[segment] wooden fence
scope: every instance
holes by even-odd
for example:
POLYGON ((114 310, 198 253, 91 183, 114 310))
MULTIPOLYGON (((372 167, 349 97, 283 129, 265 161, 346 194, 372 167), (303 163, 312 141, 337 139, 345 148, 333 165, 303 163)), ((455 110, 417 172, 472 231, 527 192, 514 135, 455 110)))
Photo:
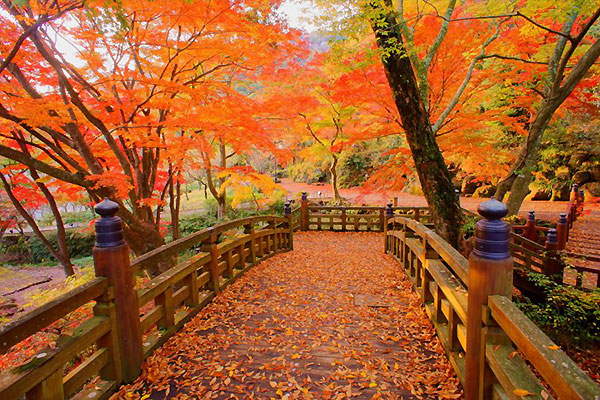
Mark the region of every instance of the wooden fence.
POLYGON ((525 398, 550 399, 554 395, 561 399, 595 399, 600 397, 600 388, 563 352, 511 302, 513 263, 509 250, 509 230, 501 220, 502 214, 497 203, 484 210, 485 219, 478 223, 476 249, 467 260, 432 230, 416 221, 403 217, 390 218, 386 224, 385 251, 395 257, 406 273, 423 302, 443 346, 465 389, 467 399, 516 399, 525 398))
POLYGON ((12 347, 84 305, 95 302, 93 316, 75 329, 72 335, 59 337, 54 348, 41 351, 27 365, 3 374, 0 378, 0 397, 9 400, 21 398, 31 399, 60 400, 71 397, 75 399, 106 399, 122 382, 129 382, 139 376, 142 361, 171 336, 187 321, 212 300, 217 293, 254 265, 272 255, 293 249, 293 233, 289 206, 286 211, 287 217, 265 216, 242 219, 217 225, 165 245, 130 262, 128 246, 122 240, 121 222, 115 215, 118 209, 116 204, 106 200, 98 205, 97 210, 101 217, 96 224, 97 240, 94 256, 97 278, 88 283, 21 317, 0 329, 0 352, 5 353, 12 347), (136 287, 137 270, 157 265, 171 266, 154 278, 136 287), (78 364, 74 367, 73 359, 78 359, 78 364))
POLYGON ((301 203, 296 215, 299 219, 299 223, 293 226, 298 226, 301 231, 307 231, 311 230, 320 231, 333 231, 344 232, 353 231, 357 232, 361 231, 368 232, 383 232, 386 215, 392 215, 405 216, 428 224, 430 220, 430 213, 428 207, 393 207, 389 203, 387 207, 367 206, 331 206, 314 203, 309 201, 305 193, 303 193, 301 203))
MULTIPOLYGON (((596 268, 582 265, 570 265, 570 270, 565 275, 566 258, 582 259, 589 261, 600 262, 600 257, 568 252, 564 250, 573 224, 582 213, 584 200, 582 191, 578 190, 575 184, 565 213, 562 213, 553 227, 537 225, 534 212, 530 210, 526 223, 522 225, 512 225, 510 235, 510 249, 515 263, 515 286, 531 295, 540 291, 532 285, 526 277, 529 272, 541 273, 553 278, 559 283, 572 285, 580 289, 585 290, 600 288, 600 270, 596 268), (570 278, 565 282, 564 277, 570 278)), ((463 210, 467 215, 479 217, 478 215, 468 210, 463 210)))

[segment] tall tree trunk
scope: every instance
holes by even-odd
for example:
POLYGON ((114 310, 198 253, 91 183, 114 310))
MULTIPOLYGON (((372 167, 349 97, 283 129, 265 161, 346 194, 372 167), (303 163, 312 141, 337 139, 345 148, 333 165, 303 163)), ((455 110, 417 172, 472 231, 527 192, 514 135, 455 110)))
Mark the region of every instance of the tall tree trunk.
POLYGON ((460 241, 460 231, 463 220, 463 215, 455 193, 450 174, 435 139, 429 117, 421 99, 414 71, 407 53, 396 16, 393 9, 391 0, 372 0, 366 10, 371 27, 376 37, 387 79, 393 94, 394 100, 402 121, 402 123, 424 194, 429 205, 436 231, 453 246, 458 248, 460 241))
MULTIPOLYGON (((180 238, 179 223, 179 217, 181 194, 181 185, 178 177, 176 178, 174 177, 169 184, 169 206, 171 218, 171 224, 172 240, 176 240, 180 238)), ((179 175, 179 172, 176 174, 179 175)))
POLYGON ((55 200, 53 196, 46 186, 41 182, 39 182, 39 176, 35 170, 30 170, 32 176, 36 181, 37 186, 39 187, 48 202, 55 220, 56 221, 57 237, 57 243, 61 257, 59 261, 63 268, 65 275, 68 276, 74 275, 74 271, 66 241, 66 232, 63 220, 55 200))
MULTIPOLYGON (((208 165, 205 168, 208 188, 213 197, 217 202, 217 218, 221 219, 225 217, 227 212, 226 201, 227 200, 226 193, 224 189, 221 191, 224 181, 221 177, 215 181, 213 179, 209 157, 205 155, 205 160, 208 165)), ((224 142, 220 139, 219 144, 219 154, 220 158, 219 163, 221 169, 224 170, 227 168, 227 162, 226 147, 224 142)))
POLYGON ((74 274, 73 268, 67 253, 67 255, 63 254, 61 250, 57 250, 43 234, 39 228, 35 220, 27 211, 13 193, 11 185, 2 173, 0 173, 0 180, 2 183, 7 194, 13 205, 29 225, 36 236, 48 250, 57 261, 63 266, 66 277, 74 274), (67 268, 68 265, 71 268, 67 268))
POLYGON ((508 215, 515 215, 519 212, 522 202, 530 191, 529 187, 532 177, 532 171, 536 164, 540 145, 542 141, 543 134, 551 119, 553 114, 562 102, 560 99, 555 98, 543 102, 541 107, 534 121, 531 126, 529 134, 525 143, 521 150, 519 155, 509 174, 499 184, 495 196, 497 200, 502 201, 506 193, 510 188, 510 194, 507 203, 508 211, 508 215))
POLYGON ((341 200, 341 196, 339 192, 338 183, 338 177, 337 168, 339 160, 339 156, 336 154, 332 154, 332 162, 330 165, 329 171, 330 171, 332 179, 332 187, 334 195, 335 200, 339 201, 341 200))
MULTIPOLYGON (((41 178, 37 170, 29 166, 29 169, 31 176, 40 190, 42 192, 48 203, 56 223, 57 235, 57 243, 61 259, 59 260, 66 276, 70 276, 74 275, 74 271, 66 241, 66 232, 63 219, 57 204, 51 192, 41 180, 41 178)), ((29 151, 22 141, 18 141, 19 145, 24 153, 29 154, 29 151)))

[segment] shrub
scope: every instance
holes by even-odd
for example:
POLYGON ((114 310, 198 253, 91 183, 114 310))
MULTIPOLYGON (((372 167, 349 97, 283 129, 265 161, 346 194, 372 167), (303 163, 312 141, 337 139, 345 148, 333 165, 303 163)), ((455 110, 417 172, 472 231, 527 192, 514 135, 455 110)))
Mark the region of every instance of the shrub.
MULTIPOLYGON (((93 233, 83 233, 75 231, 67 231, 66 236, 66 243, 71 259, 76 258, 85 257, 91 255, 93 246, 95 241, 95 237, 93 233)), ((37 237, 33 237, 29 239, 29 247, 31 252, 30 263, 39 263, 51 260, 55 260, 51 253, 37 237)), ((57 241, 57 237, 56 233, 51 233, 45 235, 54 248, 58 248, 57 241)))
POLYGON ((468 239, 474 235, 476 223, 480 219, 478 216, 465 214, 464 218, 464 222, 462 226, 461 227, 461 232, 464 239, 468 239))
POLYGON ((217 223, 217 219, 213 213, 200 215, 196 214, 194 215, 184 216, 180 218, 179 225, 181 236, 185 236, 196 232, 214 225, 217 223))
POLYGON ((529 278, 534 284, 542 289, 547 299, 542 303, 534 303, 525 297, 517 300, 516 303, 523 312, 543 330, 549 336, 556 342, 582 344, 600 344, 600 290, 589 291, 583 291, 572 286, 558 284, 543 274, 530 273, 529 278))
MULTIPOLYGON (((63 212, 62 211, 61 216, 65 225, 72 224, 86 224, 93 220, 97 217, 91 210, 84 210, 86 211, 63 212)), ((56 221, 52 213, 45 213, 39 221, 40 226, 45 227, 55 226, 56 221)))
POLYGON ((198 214, 183 216, 180 218, 179 225, 181 236, 185 236, 210 227, 218 223, 222 222, 259 215, 283 215, 285 202, 281 199, 274 202, 267 207, 258 211, 254 209, 232 209, 228 203, 226 218, 220 220, 215 217, 217 208, 215 200, 207 201, 208 209, 206 214, 198 214))

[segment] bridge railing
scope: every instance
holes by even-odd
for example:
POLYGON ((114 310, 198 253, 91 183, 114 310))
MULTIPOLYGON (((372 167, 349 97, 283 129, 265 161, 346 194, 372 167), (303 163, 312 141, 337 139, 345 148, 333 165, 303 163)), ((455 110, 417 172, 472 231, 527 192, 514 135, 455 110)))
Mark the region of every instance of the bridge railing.
POLYGON ((300 222, 299 230, 306 231, 312 230, 319 231, 331 231, 346 232, 350 231, 361 232, 384 232, 386 216, 390 213, 400 216, 405 216, 428 224, 430 220, 430 213, 428 207, 393 207, 389 204, 387 207, 367 206, 357 206, 325 205, 312 202, 307 198, 306 193, 303 192, 299 210, 300 222))
POLYGON ((508 250, 509 228, 500 219, 507 211, 498 209, 498 203, 483 208, 484 219, 477 224, 475 250, 468 260, 430 229, 414 220, 402 217, 389 218, 386 224, 385 251, 394 257, 403 268, 423 302, 428 315, 435 327, 442 345, 463 385, 468 399, 519 398, 528 394, 528 398, 551 398, 554 393, 558 398, 593 399, 600 395, 600 388, 563 352, 512 303, 513 260, 508 250))
MULTIPOLYGON (((572 224, 582 212, 584 199, 582 191, 577 192, 577 185, 574 185, 566 212, 561 214, 554 227, 542 226, 537 225, 534 211, 530 211, 526 223, 522 225, 512 225, 510 235, 510 247, 516 268, 515 272, 515 286, 522 290, 538 290, 528 281, 527 274, 533 272, 541 273, 553 278, 559 283, 568 284, 584 290, 600 288, 600 269, 583 265, 568 265, 572 269, 565 274, 566 263, 564 258, 571 258, 596 262, 600 261, 600 257, 564 251, 572 224)), ((476 213, 463 209, 465 214, 478 217, 476 213)))
POLYGON ((140 375, 142 361, 170 337, 209 302, 216 294, 257 263, 275 254, 293 249, 293 220, 290 207, 286 204, 285 217, 269 216, 252 217, 219 224, 167 244, 131 261, 128 246, 124 243, 120 219, 115 215, 119 208, 116 204, 105 200, 96 207, 101 217, 96 223, 96 245, 94 249, 94 265, 97 278, 0 328, 0 353, 6 353, 25 340, 34 340, 39 332, 79 308, 94 303, 92 315, 69 334, 60 336, 53 348, 46 348, 34 355, 29 362, 0 376, 0 397, 7 399, 68 399, 106 398, 121 383, 132 381, 140 375), (155 268, 159 264, 164 271, 153 278, 136 283, 142 269, 155 268))
POLYGON ((98 394, 110 392, 116 387, 115 353, 112 345, 117 338, 113 326, 114 321, 109 314, 104 313, 106 304, 111 302, 111 292, 108 287, 108 279, 99 277, 26 314, 4 326, 0 330, 0 353, 8 353, 11 348, 41 331, 72 312, 86 306, 95 301, 98 312, 92 317, 83 322, 69 334, 62 336, 53 348, 46 346, 27 362, 19 367, 0 376, 0 397, 4 399, 17 399, 24 395, 28 399, 59 399, 66 398, 77 392, 85 382, 101 374, 107 379, 82 395, 98 394), (66 369, 76 361, 80 362, 76 366, 66 369))

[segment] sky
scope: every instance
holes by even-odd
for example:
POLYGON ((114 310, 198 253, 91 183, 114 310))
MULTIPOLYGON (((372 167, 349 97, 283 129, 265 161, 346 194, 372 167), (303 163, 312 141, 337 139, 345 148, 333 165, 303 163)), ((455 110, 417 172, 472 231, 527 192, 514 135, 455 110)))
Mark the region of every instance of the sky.
POLYGON ((311 17, 315 16, 316 12, 310 1, 284 0, 278 11, 278 13, 288 20, 290 26, 297 29, 301 29, 306 31, 309 33, 313 32, 317 30, 316 26, 309 21, 311 17))

